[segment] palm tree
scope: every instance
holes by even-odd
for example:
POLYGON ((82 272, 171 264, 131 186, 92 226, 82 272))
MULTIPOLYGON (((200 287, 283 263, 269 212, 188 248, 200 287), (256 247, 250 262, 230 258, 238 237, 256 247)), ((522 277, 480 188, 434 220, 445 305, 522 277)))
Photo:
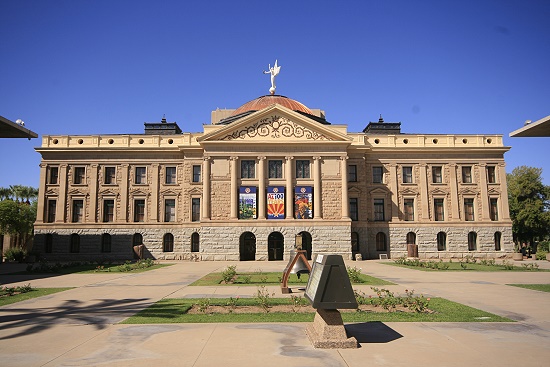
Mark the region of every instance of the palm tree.
POLYGON ((2 187, 0 187, 0 201, 2 201, 10 198, 10 197, 12 193, 10 188, 2 187))
POLYGON ((15 199, 18 203, 23 196, 23 194, 24 186, 20 185, 10 185, 10 188, 11 194, 15 199))
POLYGON ((30 202, 35 200, 38 196, 38 189, 35 188, 31 186, 21 186, 20 194, 22 199, 25 199, 24 203, 30 204, 30 202))

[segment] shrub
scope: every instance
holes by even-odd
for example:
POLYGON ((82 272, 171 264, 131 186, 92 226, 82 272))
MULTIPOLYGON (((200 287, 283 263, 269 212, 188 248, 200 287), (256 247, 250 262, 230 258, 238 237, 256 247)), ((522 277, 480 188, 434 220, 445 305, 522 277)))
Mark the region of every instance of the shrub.
POLYGON ((11 247, 13 248, 8 248, 4 253, 4 255, 7 261, 15 261, 21 263, 22 263, 27 255, 28 254, 26 250, 18 247, 11 247))
POLYGON ((228 266, 222 273, 222 279, 226 284, 233 281, 233 280, 237 273, 236 272, 236 266, 234 265, 230 266, 228 266))
POLYGON ((259 306, 267 313, 269 312, 270 304, 271 302, 271 298, 275 295, 274 293, 270 294, 268 290, 263 286, 259 286, 257 290, 255 298, 259 306))
POLYGON ((354 268, 348 266, 347 268, 347 272, 350 280, 352 283, 362 283, 362 281, 360 277, 361 273, 361 269, 356 267, 352 267, 354 268))

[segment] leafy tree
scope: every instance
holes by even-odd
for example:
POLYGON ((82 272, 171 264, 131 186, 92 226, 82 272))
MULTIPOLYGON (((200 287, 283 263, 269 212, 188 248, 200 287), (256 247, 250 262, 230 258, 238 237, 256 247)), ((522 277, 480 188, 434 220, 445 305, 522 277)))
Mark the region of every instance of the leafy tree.
POLYGON ((33 234, 33 226, 36 216, 37 203, 33 202, 31 205, 11 200, 5 200, 0 202, 0 233, 7 234, 18 237, 19 246, 25 244, 27 239, 33 234))
POLYGON ((510 211, 510 215, 513 222, 513 228, 514 238, 516 242, 527 242, 532 243, 536 239, 542 239, 550 233, 550 186, 547 186, 542 183, 542 169, 538 168, 523 166, 515 168, 512 173, 507 175, 508 192, 510 211))

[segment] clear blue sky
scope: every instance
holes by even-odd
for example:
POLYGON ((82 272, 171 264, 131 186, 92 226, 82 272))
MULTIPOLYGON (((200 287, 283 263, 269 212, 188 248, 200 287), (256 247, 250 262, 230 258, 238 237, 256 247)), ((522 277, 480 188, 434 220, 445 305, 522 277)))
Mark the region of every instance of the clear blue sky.
MULTIPOLYGON (((160 121, 164 113, 169 121, 176 121, 184 131, 199 132, 210 120, 210 112, 217 108, 236 108, 248 101, 268 93, 270 77, 261 73, 277 59, 282 68, 277 80, 277 93, 300 101, 310 108, 324 108, 328 120, 335 124, 347 124, 350 132, 358 132, 382 114, 386 121, 401 121, 404 133, 503 134, 505 145, 513 147, 505 156, 508 172, 520 164, 543 168, 544 183, 550 184, 550 138, 508 138, 509 133, 523 126, 525 120, 537 120, 550 114, 550 0, 374 1, 246 1, 0 0, 0 115, 12 120, 23 119, 28 128, 40 134, 108 134, 143 133, 143 122, 160 121)), ((32 149, 40 145, 41 139, 0 139, 0 186, 20 184, 38 187, 40 155, 32 149)))

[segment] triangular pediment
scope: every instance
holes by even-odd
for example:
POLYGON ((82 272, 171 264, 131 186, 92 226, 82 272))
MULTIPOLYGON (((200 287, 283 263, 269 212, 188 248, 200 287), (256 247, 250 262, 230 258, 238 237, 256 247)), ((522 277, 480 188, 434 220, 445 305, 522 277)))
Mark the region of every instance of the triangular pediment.
POLYGON ((433 195, 447 195, 447 192, 442 190, 438 188, 435 189, 430 192, 433 195))
POLYGON ((385 195, 389 193, 389 190, 388 190, 381 188, 376 188, 370 191, 369 192, 370 195, 385 195))
POLYGON ((179 194, 179 192, 174 191, 170 189, 167 189, 160 192, 163 196, 178 196, 179 194))
POLYGON ((465 195, 477 195, 478 193, 478 192, 471 189, 469 188, 467 188, 462 190, 461 189, 460 194, 465 195))
POLYGON ((117 196, 118 194, 118 193, 110 189, 107 189, 100 191, 100 195, 103 196, 117 196))
POLYGON ((68 194, 71 196, 85 196, 87 193, 84 192, 79 189, 73 189, 68 192, 68 194))
POLYGON ((407 188, 399 192, 402 195, 417 195, 418 193, 417 191, 409 188, 407 188))
POLYGON ((149 194, 149 193, 144 191, 140 189, 134 189, 136 190, 132 190, 131 193, 132 196, 148 196, 149 194))
POLYGON ((324 125, 314 120, 275 103, 274 105, 253 113, 243 118, 203 136, 197 139, 199 143, 214 142, 244 142, 279 143, 282 141, 286 143, 297 142, 302 144, 308 142, 334 142, 351 143, 351 139, 344 135, 330 128, 330 125, 324 125))
POLYGON ((361 193, 361 189, 360 189, 357 187, 353 186, 348 189, 348 193, 359 194, 361 193))
POLYGON ((189 194, 202 194, 202 190, 200 188, 196 187, 192 188, 194 189, 189 190, 189 194))
POLYGON ((58 190, 56 189, 50 189, 46 191, 45 195, 48 196, 53 196, 58 195, 58 190))
POLYGON ((500 191, 492 187, 488 189, 488 194, 500 194, 500 191))

